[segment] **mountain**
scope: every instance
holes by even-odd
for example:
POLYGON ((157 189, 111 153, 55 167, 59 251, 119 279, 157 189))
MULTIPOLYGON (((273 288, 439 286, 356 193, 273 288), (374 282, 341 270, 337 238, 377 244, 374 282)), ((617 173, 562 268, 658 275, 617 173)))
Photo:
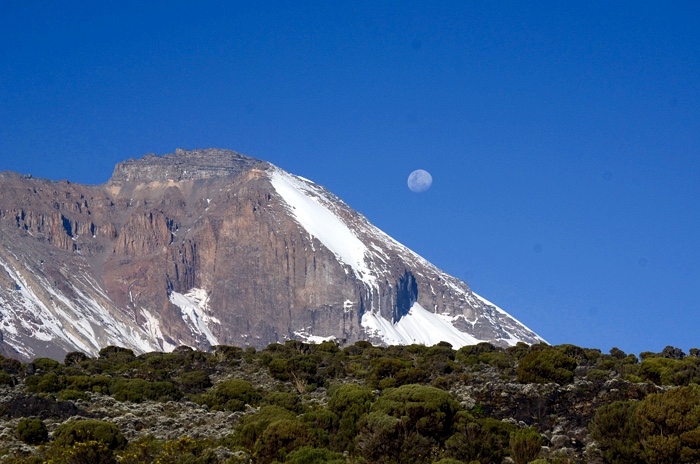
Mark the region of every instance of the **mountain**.
POLYGON ((106 345, 122 345, 140 352, 171 350, 182 344, 202 349, 219 344, 260 347, 293 338, 313 342, 329 339, 350 343, 363 339, 379 344, 433 344, 444 340, 456 347, 487 341, 500 346, 541 342, 541 338, 501 309, 472 292, 465 282, 446 274, 369 223, 367 219, 324 188, 263 161, 226 150, 212 149, 187 151, 179 149, 173 154, 158 156, 152 154, 118 163, 109 182, 97 186, 45 180, 10 172, 0 173, 0 353, 25 360, 40 356, 62 359, 66 352, 79 351, 94 354, 106 345))

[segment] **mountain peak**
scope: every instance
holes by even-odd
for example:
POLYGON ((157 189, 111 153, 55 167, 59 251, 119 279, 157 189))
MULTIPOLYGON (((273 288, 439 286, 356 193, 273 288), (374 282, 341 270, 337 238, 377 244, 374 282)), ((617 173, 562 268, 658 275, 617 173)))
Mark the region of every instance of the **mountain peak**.
POLYGON ((75 349, 94 355, 107 344, 125 346, 140 352, 174 349, 181 344, 202 349, 217 345, 241 345, 259 348, 289 339, 351 343, 361 339, 380 344, 435 344, 444 340, 456 348, 484 341, 501 346, 542 342, 540 337, 501 309, 474 293, 465 282, 448 275, 374 226, 368 220, 322 186, 267 163, 230 150, 181 150, 161 156, 151 154, 119 163, 110 182, 96 187, 66 182, 48 184, 21 177, 0 175, 0 320, 0 352, 27 360, 37 356, 61 359, 75 349))
POLYGON ((212 148, 193 150, 188 150, 177 148, 174 153, 161 156, 153 154, 148 154, 139 159, 132 158, 117 164, 109 182, 113 184, 120 184, 128 182, 145 182, 175 180, 173 181, 203 179, 234 176, 264 162, 231 150, 212 148))

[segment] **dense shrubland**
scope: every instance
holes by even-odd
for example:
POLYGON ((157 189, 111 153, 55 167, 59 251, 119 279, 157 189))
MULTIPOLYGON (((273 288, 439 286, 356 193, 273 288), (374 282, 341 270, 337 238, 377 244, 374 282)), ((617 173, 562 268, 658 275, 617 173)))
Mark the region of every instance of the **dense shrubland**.
POLYGON ((259 350, 218 345, 209 354, 181 347, 172 352, 137 355, 124 347, 105 347, 95 359, 80 353, 68 353, 63 363, 42 357, 26 364, 7 358, 0 358, 0 415, 5 428, 0 433, 0 461, 10 463, 283 463, 431 463, 448 464, 601 462, 606 463, 700 463, 700 360, 698 349, 687 354, 671 346, 659 353, 643 352, 639 358, 615 348, 608 354, 571 345, 518 345, 504 349, 485 343, 453 350, 449 344, 376 347, 364 341, 343 348, 330 341, 315 346, 292 340, 259 350), (161 415, 158 422, 176 430, 156 429, 147 415, 161 415), (127 413, 116 412, 121 404, 130 405, 127 413), (231 420, 221 433, 221 420, 231 420))

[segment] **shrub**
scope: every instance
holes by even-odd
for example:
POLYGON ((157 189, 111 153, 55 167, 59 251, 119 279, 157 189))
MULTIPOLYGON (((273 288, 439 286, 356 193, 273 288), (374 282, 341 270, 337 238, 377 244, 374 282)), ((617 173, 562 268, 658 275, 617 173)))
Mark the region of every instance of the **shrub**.
POLYGON ((213 347, 212 346, 214 354, 216 360, 221 361, 226 361, 235 363, 243 357, 244 351, 242 348, 234 346, 222 345, 217 345, 213 347))
POLYGON ((317 448, 305 446, 292 451, 286 455, 286 464, 345 464, 346 461, 341 453, 333 452, 326 448, 317 448))
POLYGON ((26 444, 34 445, 46 442, 48 439, 48 431, 42 420, 37 418, 23 418, 18 422, 16 430, 17 437, 26 444))
POLYGON ((357 433, 357 422, 360 417, 368 412, 374 398, 371 391, 356 384, 347 384, 339 387, 331 392, 328 405, 328 409, 339 417, 339 430, 334 445, 331 449, 338 450, 345 449, 352 446, 353 439, 357 433))
POLYGON ((635 420, 635 411, 639 403, 631 401, 617 401, 599 408, 589 426, 589 430, 593 439, 597 441, 604 455, 606 462, 635 462, 635 457, 639 452, 638 432, 635 420))
POLYGON ((358 424, 360 432, 355 439, 357 450, 362 456, 370 462, 383 462, 387 460, 399 462, 400 446, 401 446, 400 439, 405 438, 405 434, 401 434, 403 427, 400 419, 379 411, 374 411, 362 417, 358 424))
POLYGON ((19 374, 22 370, 23 366, 21 362, 15 359, 11 358, 7 358, 1 355, 0 356, 0 369, 10 374, 19 374))
POLYGON ((116 346, 107 346, 99 351, 99 357, 103 359, 108 359, 113 362, 118 363, 127 363, 132 361, 136 359, 134 352, 130 349, 116 346))
POLYGON ((36 369, 45 372, 61 371, 62 366, 59 362, 49 358, 36 358, 33 362, 36 369))
POLYGON ((373 411, 379 411, 397 418, 403 418, 407 421, 405 425, 420 434, 440 441, 447 437, 451 429, 454 417, 460 407, 456 400, 447 392, 434 387, 419 385, 406 385, 393 389, 387 390, 372 407, 373 411))
POLYGON ((304 406, 298 394, 283 392, 271 392, 264 397, 264 401, 266 404, 279 406, 294 412, 298 414, 303 412, 304 406))
POLYGON ((240 379, 230 379, 222 382, 215 387, 212 392, 204 396, 204 400, 212 409, 221 410, 239 411, 244 409, 246 404, 254 406, 261 400, 261 396, 255 388, 247 381, 240 379))
POLYGON ((252 451, 257 440, 271 423, 278 420, 287 419, 291 420, 295 419, 295 414, 290 411, 278 406, 263 406, 259 412, 248 416, 244 416, 238 426, 234 429, 234 433, 229 439, 235 445, 242 446, 250 451, 252 451))
POLYGON ((182 393, 176 386, 169 382, 151 382, 141 379, 116 378, 110 386, 110 392, 116 400, 121 401, 141 402, 145 400, 159 401, 163 402, 173 400, 177 400, 182 397, 182 393))
POLYGON ((125 449, 120 454, 120 464, 137 464, 157 462, 157 458, 163 453, 163 442, 150 435, 146 435, 128 443, 125 449))
POLYGON ((311 437, 303 423, 293 419, 283 419, 270 423, 265 429, 256 442, 254 448, 258 462, 265 464, 277 460, 284 461, 289 452, 301 447, 311 445, 311 437))
POLYGON ((540 451, 543 437, 532 428, 527 429, 520 429, 511 433, 510 438, 510 454, 515 464, 527 464, 536 458, 540 451))
POLYGON ((372 387, 377 388, 389 388, 395 385, 398 372, 405 369, 414 367, 413 366, 411 361, 402 359, 385 357, 379 357, 372 360, 370 364, 369 377, 369 382, 372 387), (382 385, 379 384, 384 381, 382 385))
POLYGON ((686 357, 682 359, 676 359, 669 357, 646 357, 641 363, 636 373, 641 379, 653 382, 658 385, 673 385, 682 386, 700 382, 700 358, 694 357, 686 357))
POLYGON ((53 372, 42 375, 34 375, 30 376, 25 379, 25 386, 27 390, 33 393, 55 393, 65 388, 65 376, 60 376, 53 372))
POLYGON ((186 392, 193 392, 205 390, 212 386, 212 383, 209 375, 206 371, 200 370, 197 370, 184 373, 176 380, 186 392))
POLYGON ((321 408, 304 413, 299 419, 306 424, 309 431, 314 437, 314 442, 318 445, 326 447, 331 445, 331 436, 335 437, 338 430, 339 422, 338 416, 334 413, 324 408, 321 408))
POLYGON ((641 403, 634 413, 642 447, 641 457, 647 462, 676 464, 674 463, 696 463, 700 461, 700 386, 695 385, 673 389, 662 393, 649 394, 641 403))
POLYGON ((127 441, 124 436, 116 425, 110 422, 99 420, 87 419, 85 420, 73 420, 60 425, 56 429, 53 434, 54 442, 61 446, 72 446, 77 443, 84 443, 92 441, 102 442, 108 449, 113 450, 125 448, 127 441))
POLYGON ((555 382, 559 384, 563 384, 571 382, 574 377, 574 371, 578 364, 575 359, 555 349, 547 348, 536 351, 533 351, 521 358, 516 369, 518 383, 542 383, 555 382))
POLYGON ((490 418, 477 419, 465 412, 459 412, 455 419, 454 433, 445 443, 446 454, 452 458, 458 459, 467 463, 473 461, 488 463, 492 462, 499 463, 503 461, 510 443, 510 435, 515 429, 514 425, 490 418))
POLYGON ((106 444, 100 441, 92 440, 75 443, 64 453, 63 457, 66 463, 75 464, 116 464, 117 462, 114 455, 114 451, 110 449, 106 444))
POLYGON ((162 447, 162 452, 155 461, 159 464, 181 464, 179 463, 204 464, 215 463, 220 462, 216 455, 212 441, 207 439, 200 440, 196 440, 188 436, 184 436, 176 440, 165 442, 162 447))
POLYGON ((14 385, 14 380, 12 376, 6 372, 4 371, 0 371, 0 385, 14 385))
POLYGON ((71 401, 84 400, 88 400, 91 398, 87 393, 71 389, 65 389, 57 393, 56 398, 60 401, 71 401))
POLYGON ((85 375, 70 375, 65 377, 66 390, 67 389, 75 390, 85 392, 108 392, 112 380, 110 377, 102 375, 93 375, 89 376, 85 375))
POLYGON ((82 352, 70 352, 65 355, 64 361, 64 366, 68 367, 69 366, 80 366, 82 362, 87 360, 88 356, 82 352))

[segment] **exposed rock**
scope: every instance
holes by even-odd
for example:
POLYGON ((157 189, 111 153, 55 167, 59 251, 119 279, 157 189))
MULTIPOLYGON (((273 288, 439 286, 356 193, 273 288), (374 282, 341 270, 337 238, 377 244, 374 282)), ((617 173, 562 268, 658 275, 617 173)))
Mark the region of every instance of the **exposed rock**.
POLYGON ((45 356, 61 360, 67 352, 80 351, 94 355, 105 345, 131 346, 138 353, 187 345, 201 349, 220 344, 261 347, 286 339, 319 340, 328 338, 349 342, 364 339, 377 343, 435 343, 445 339, 428 327, 400 332, 396 326, 420 308, 454 338, 453 345, 482 340, 503 346, 520 341, 535 343, 542 339, 510 316, 474 294, 464 282, 449 276, 382 232, 324 188, 266 163, 231 151, 214 149, 188 151, 179 149, 173 154, 130 159, 116 166, 111 181, 99 186, 49 181, 11 173, 0 173, 0 313, 1 352, 24 359, 45 356), (274 179, 341 228, 343 240, 328 244, 328 237, 309 228, 274 179))

